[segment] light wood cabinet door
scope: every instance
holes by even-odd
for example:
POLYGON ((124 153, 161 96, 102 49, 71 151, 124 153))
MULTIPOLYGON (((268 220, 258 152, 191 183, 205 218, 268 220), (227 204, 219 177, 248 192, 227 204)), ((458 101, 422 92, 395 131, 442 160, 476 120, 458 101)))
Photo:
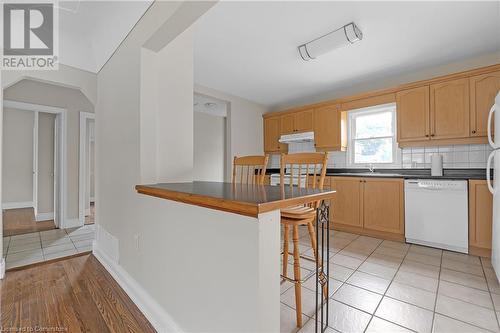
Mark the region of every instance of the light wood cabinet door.
POLYGON ((281 144, 279 143, 280 133, 280 117, 274 117, 270 118, 264 118, 264 152, 280 152, 281 144))
POLYGON ((430 104, 431 126, 431 139, 441 139, 462 138, 469 137, 469 120, 470 116, 469 111, 469 78, 458 79, 430 85, 430 104))
POLYGON ((313 110, 305 110, 307 111, 303 111, 295 113, 294 126, 295 133, 296 132, 304 132, 313 131, 313 110))
POLYGON ((315 109, 314 112, 314 125, 315 147, 321 149, 341 150, 341 113, 338 109, 337 105, 332 106, 327 106, 315 109))
POLYGON ((424 86, 407 90, 401 91, 396 94, 397 110, 397 136, 398 142, 419 141, 430 140, 430 113, 429 106, 430 99, 429 86, 424 86))
POLYGON ((295 115, 293 114, 289 114, 281 116, 281 130, 280 128, 281 134, 289 134, 294 133, 294 126, 295 115))
POLYGON ((404 235, 404 214, 403 179, 364 178, 363 183, 363 227, 366 229, 397 234, 404 235))
POLYGON ((342 177, 331 177, 331 188, 337 191, 334 197, 331 201, 332 204, 330 210, 330 219, 334 224, 339 224, 356 227, 363 227, 361 209, 362 205, 361 188, 362 183, 360 178, 342 177))
POLYGON ((487 122, 488 114, 494 102, 495 97, 498 93, 500 89, 500 71, 495 72, 472 77, 470 79, 470 136, 487 136, 487 122))
POLYGON ((492 221, 493 199, 492 195, 489 191, 485 180, 469 180, 469 246, 483 249, 490 250, 492 246, 492 221))

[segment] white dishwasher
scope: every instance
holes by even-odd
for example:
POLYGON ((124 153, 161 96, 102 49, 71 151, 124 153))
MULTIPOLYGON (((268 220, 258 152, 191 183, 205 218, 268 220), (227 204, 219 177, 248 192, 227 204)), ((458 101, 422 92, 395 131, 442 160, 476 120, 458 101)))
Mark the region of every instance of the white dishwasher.
POLYGON ((468 253, 468 182, 463 180, 405 179, 405 237, 407 242, 455 251, 464 253, 468 253))

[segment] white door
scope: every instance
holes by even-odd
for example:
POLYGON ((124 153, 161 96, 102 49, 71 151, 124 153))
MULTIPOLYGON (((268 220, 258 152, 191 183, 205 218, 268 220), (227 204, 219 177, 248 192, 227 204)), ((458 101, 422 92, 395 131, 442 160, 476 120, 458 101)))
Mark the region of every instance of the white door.
POLYGON ((60 187, 60 164, 61 128, 62 123, 61 118, 61 114, 57 114, 55 118, 54 135, 54 220, 56 228, 59 228, 61 219, 60 212, 60 194, 61 196, 60 187))

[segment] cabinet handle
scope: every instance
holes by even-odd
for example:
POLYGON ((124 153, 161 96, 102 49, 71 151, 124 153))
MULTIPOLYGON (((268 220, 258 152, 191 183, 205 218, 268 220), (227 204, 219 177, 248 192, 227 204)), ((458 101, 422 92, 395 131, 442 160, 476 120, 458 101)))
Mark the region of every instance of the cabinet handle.
POLYGON ((474 130, 473 129, 472 134, 476 134, 476 130, 474 130))
POLYGON ((429 137, 429 134, 426 134, 425 137, 429 137))
POLYGON ((431 134, 431 137, 434 137, 435 135, 436 134, 431 134))

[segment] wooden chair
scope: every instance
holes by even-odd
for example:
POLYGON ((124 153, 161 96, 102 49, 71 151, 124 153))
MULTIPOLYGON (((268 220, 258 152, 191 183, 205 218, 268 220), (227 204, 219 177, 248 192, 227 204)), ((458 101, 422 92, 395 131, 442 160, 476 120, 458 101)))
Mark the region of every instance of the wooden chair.
POLYGON ((263 185, 269 156, 265 155, 266 156, 252 156, 234 157, 233 166, 232 183, 239 183, 254 184, 263 185))
MULTIPOLYGON (((314 224, 316 219, 316 210, 322 202, 320 200, 307 205, 291 207, 281 210, 281 223, 284 229, 283 271, 282 277, 294 283, 295 288, 297 327, 302 327, 301 283, 302 284, 300 269, 299 238, 299 226, 307 226, 314 255, 315 262, 322 262, 318 254, 314 224), (290 279, 287 275, 287 269, 289 250, 289 235, 290 227, 292 230, 293 252, 294 264, 294 278, 290 279)), ((280 186, 296 186, 300 188, 314 188, 323 189, 327 166, 328 153, 300 153, 296 154, 281 154, 280 184, 286 184, 280 186), (293 185, 293 179, 294 175, 298 176, 298 185, 293 185), (289 177, 289 184, 286 183, 286 177, 289 177), (286 175, 285 170, 290 170, 286 175)), ((328 290, 324 289, 325 295, 328 298, 328 290)))

